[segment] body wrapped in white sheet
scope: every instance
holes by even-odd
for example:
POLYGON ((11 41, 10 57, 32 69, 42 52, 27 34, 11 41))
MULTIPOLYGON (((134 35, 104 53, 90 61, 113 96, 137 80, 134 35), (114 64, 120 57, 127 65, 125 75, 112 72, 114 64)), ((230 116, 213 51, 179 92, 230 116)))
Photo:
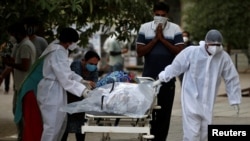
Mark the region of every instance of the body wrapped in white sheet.
POLYGON ((107 84, 103 86, 97 88, 90 92, 90 96, 82 100, 82 101, 71 103, 66 106, 62 108, 62 111, 67 112, 71 114, 73 113, 84 112, 96 112, 112 114, 116 114, 123 115, 135 118, 139 118, 145 115, 145 114, 151 107, 156 95, 155 89, 152 87, 152 83, 141 83, 139 84, 123 82, 115 82, 112 90, 112 86, 114 84, 107 84))

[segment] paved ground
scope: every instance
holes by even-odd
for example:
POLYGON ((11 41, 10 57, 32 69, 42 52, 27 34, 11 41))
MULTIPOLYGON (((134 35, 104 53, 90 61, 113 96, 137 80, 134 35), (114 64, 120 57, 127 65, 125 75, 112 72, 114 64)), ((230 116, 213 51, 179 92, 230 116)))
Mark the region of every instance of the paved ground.
MULTIPOLYGON (((236 117, 236 112, 229 106, 226 95, 224 97, 225 92, 224 87, 224 82, 220 87, 219 95, 217 98, 214 109, 214 124, 246 124, 250 125, 250 96, 243 96, 242 100, 242 104, 240 106, 240 115, 236 117)), ((0 141, 16 141, 16 130, 15 125, 13 121, 13 116, 11 110, 11 106, 13 94, 12 89, 8 94, 4 94, 3 90, 3 86, 1 86, 0 91, 0 141)), ((168 139, 170 141, 178 141, 182 140, 182 126, 181 117, 180 94, 180 89, 179 82, 176 82, 177 86, 176 91, 176 95, 174 104, 170 129, 168 139)), ((126 140, 126 141, 137 140, 137 134, 111 134, 111 140, 115 140, 119 141, 126 140)), ((242 89, 250 87, 250 73, 241 73, 240 75, 241 85, 242 89)), ((101 134, 95 133, 88 133, 86 137, 86 141, 99 141, 101 137, 101 134)), ((70 133, 68 141, 74 141, 74 135, 70 133)))

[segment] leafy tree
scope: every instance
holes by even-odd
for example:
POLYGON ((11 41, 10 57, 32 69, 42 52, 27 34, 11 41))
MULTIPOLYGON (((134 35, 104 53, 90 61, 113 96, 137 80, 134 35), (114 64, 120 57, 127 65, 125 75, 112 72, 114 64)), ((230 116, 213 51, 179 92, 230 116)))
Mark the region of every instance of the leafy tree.
POLYGON ((205 35, 209 29, 217 29, 222 32, 224 38, 224 42, 227 47, 229 52, 231 48, 234 49, 247 49, 249 44, 250 30, 249 24, 250 20, 250 0, 244 0, 240 1, 236 0, 225 0, 227 1, 219 0, 189 0, 187 1, 192 4, 186 8, 183 12, 184 16, 184 20, 186 24, 184 28, 190 32, 194 40, 198 41, 200 40, 204 40, 205 35))
POLYGON ((45 29, 44 36, 50 41, 53 36, 53 30, 57 27, 62 27, 72 25, 74 24, 79 32, 80 32, 81 46, 87 43, 90 36, 101 29, 101 32, 109 34, 117 34, 113 32, 115 31, 119 33, 119 39, 122 40, 128 39, 134 29, 135 31, 139 29, 141 23, 151 20, 152 17, 151 8, 153 0, 0 0, 0 20, 3 22, 0 26, 1 37, 1 41, 7 40, 6 39, 5 31, 8 25, 25 17, 30 16, 36 16, 42 21, 42 25, 45 29))

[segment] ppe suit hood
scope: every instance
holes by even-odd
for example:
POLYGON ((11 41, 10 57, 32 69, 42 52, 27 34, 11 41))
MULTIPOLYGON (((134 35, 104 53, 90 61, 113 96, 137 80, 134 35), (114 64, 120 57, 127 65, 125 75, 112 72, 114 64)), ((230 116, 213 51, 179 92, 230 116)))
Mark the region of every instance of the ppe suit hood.
POLYGON ((218 30, 211 30, 206 34, 205 41, 207 43, 222 44, 223 40, 223 38, 221 34, 218 30))
POLYGON ((59 44, 59 40, 56 40, 51 43, 49 45, 44 51, 39 58, 41 58, 51 52, 58 49, 62 48, 63 47, 59 44))

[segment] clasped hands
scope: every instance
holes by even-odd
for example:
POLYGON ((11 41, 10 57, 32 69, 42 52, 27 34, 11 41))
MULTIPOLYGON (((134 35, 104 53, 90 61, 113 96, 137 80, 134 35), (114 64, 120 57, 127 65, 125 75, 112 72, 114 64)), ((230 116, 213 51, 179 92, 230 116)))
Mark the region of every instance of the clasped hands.
POLYGON ((161 23, 159 24, 158 25, 155 32, 156 36, 155 37, 155 39, 162 41, 160 40, 164 39, 163 32, 163 28, 161 23))

